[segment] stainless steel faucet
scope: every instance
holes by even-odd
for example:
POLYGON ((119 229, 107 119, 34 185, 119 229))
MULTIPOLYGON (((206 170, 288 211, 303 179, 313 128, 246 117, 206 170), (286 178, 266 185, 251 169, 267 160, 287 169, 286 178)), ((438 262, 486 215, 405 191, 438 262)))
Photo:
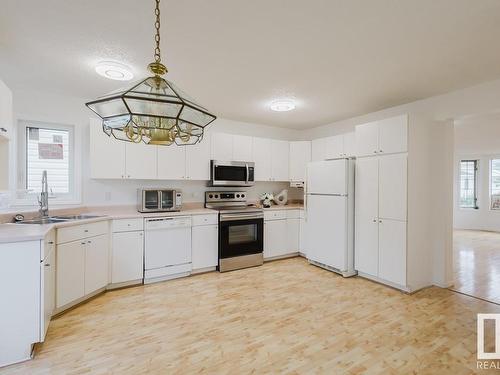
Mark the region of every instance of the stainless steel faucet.
POLYGON ((40 194, 40 196, 38 200, 40 206, 39 211, 41 217, 48 217, 49 215, 49 206, 48 199, 49 195, 48 190, 47 171, 45 169, 42 173, 42 190, 40 194))

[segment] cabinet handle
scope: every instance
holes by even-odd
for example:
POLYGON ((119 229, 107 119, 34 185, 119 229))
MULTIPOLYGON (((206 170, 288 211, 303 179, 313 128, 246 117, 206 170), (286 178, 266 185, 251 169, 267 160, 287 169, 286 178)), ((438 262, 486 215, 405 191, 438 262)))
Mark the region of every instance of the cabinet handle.
POLYGON ((379 223, 382 223, 382 220, 379 220, 379 223))
POLYGON ((87 233, 88 233, 88 229, 85 229, 84 232, 87 233))
POLYGON ((384 152, 382 151, 384 150, 379 150, 380 153, 384 152))
POLYGON ((46 267, 50 267, 51 266, 50 263, 46 263, 45 266, 46 267))
POLYGON ((372 221, 375 223, 377 222, 377 219, 374 218, 372 221))
POLYGON ((49 241, 48 244, 50 245, 54 244, 54 241, 49 241))
POLYGON ((127 178, 130 178, 130 175, 127 175, 127 178))
POLYGON ((378 153, 379 152, 375 150, 374 153, 378 153))
POLYGON ((81 245, 85 245, 87 243, 85 242, 81 242, 81 245))

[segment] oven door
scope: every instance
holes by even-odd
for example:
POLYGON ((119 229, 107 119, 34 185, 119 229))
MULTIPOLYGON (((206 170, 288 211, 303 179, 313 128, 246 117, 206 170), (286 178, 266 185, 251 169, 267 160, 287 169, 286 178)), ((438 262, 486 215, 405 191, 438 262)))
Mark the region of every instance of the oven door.
POLYGON ((219 224, 219 270, 222 272, 235 269, 258 265, 262 264, 263 258, 263 227, 264 225, 262 213, 237 213, 233 214, 221 214, 219 224))
POLYGON ((211 163, 211 186, 250 186, 254 185, 254 162, 237 162, 239 161, 224 162, 212 160, 211 163))

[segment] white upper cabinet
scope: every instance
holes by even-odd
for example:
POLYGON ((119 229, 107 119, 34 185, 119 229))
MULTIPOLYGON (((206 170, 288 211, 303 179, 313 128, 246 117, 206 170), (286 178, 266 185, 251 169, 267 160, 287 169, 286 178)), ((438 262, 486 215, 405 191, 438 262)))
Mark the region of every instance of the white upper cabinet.
POLYGON ((305 175, 307 163, 311 161, 311 141, 297 141, 295 142, 290 142, 289 155, 289 177, 290 181, 305 181, 305 175))
POLYGON ((407 158, 406 154, 392 154, 379 157, 379 218, 407 221, 407 158))
MULTIPOLYGON (((133 179, 157 179, 157 146, 153 145, 149 145, 142 143, 135 143, 125 142, 125 153, 126 177, 133 179)), ((110 157, 114 157, 115 156, 109 153, 110 157)), ((115 142, 123 142, 117 140, 115 142)))
POLYGON ((403 115, 379 121, 379 153, 385 154, 388 153, 393 153, 406 152, 407 150, 408 115, 403 115))
POLYGON ((377 121, 364 124, 356 126, 355 134, 356 142, 356 156, 364 156, 377 155, 379 148, 379 130, 377 121))
POLYGON ((312 161, 317 161, 326 160, 326 138, 318 138, 320 139, 315 139, 311 141, 311 146, 312 148, 311 153, 312 157, 312 161))
POLYGON ((356 146, 355 135, 355 131, 343 134, 343 150, 344 156, 349 157, 355 156, 356 150, 355 151, 356 146))
POLYGON ((13 123, 13 104, 12 93, 10 89, 0 79, 0 141, 2 138, 9 139, 12 137, 13 123))
POLYGON ((347 133, 329 137, 316 139, 312 141, 312 161, 318 161, 332 159, 351 157, 355 155, 355 136, 354 132, 347 133))
POLYGON ((182 146, 173 145, 169 146, 157 146, 157 179, 174 180, 186 178, 186 148, 191 146, 182 146))
POLYGON ((289 181, 289 142, 280 140, 271 140, 271 166, 272 164, 271 176, 273 181, 289 181))
POLYGON ((186 178, 193 180, 210 180, 210 153, 211 135, 206 133, 202 141, 196 145, 186 146, 186 178))
POLYGON ((233 154, 230 160, 239 161, 243 161, 247 162, 249 161, 253 161, 253 144, 252 137, 246 136, 237 135, 233 135, 233 154))
POLYGON ((212 133, 211 151, 212 159, 216 160, 227 161, 232 160, 233 154, 233 135, 224 133, 212 133))
POLYGON ((254 137, 253 140, 254 159, 255 165, 255 181, 271 181, 272 176, 271 175, 271 139, 263 138, 258 138, 254 137))
POLYGON ((116 140, 113 136, 109 137, 103 132, 101 120, 95 119, 90 119, 90 154, 91 178, 112 179, 117 179, 126 178, 125 161, 125 142, 116 140))
POLYGON ((326 143, 325 158, 328 159, 332 159, 339 158, 343 156, 343 135, 337 135, 330 137, 326 138, 326 143))
POLYGON ((383 154, 407 152, 408 122, 408 114, 402 115, 390 118, 356 126, 356 156, 369 156, 383 154))

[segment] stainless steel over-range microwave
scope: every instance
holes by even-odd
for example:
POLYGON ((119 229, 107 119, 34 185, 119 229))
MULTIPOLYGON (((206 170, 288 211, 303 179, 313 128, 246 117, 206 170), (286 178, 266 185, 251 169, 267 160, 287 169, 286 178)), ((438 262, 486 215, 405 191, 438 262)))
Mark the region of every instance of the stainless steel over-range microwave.
POLYGON ((153 189, 150 188, 146 189, 138 189, 138 212, 155 212, 178 211, 181 209, 182 203, 182 195, 181 191, 168 189, 153 189))
POLYGON ((231 161, 225 161, 211 160, 211 186, 237 186, 242 187, 254 185, 255 179, 254 174, 255 166, 255 162, 231 161))

